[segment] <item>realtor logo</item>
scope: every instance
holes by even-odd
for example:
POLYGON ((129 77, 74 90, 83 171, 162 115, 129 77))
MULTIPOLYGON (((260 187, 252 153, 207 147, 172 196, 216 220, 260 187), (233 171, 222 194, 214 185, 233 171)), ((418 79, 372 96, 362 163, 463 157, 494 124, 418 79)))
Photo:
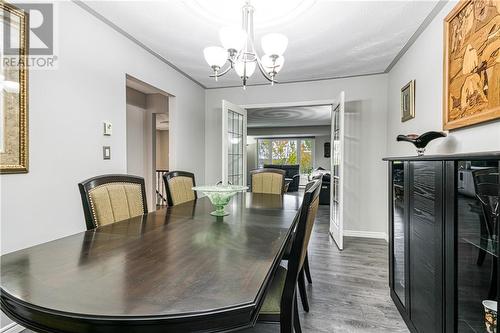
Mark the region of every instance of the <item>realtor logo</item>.
MULTIPOLYGON (((28 13, 29 21, 29 26, 27 29, 27 34, 29 49, 26 64, 30 69, 54 69, 57 61, 55 37, 55 16, 54 12, 55 6, 53 3, 16 3, 12 4, 19 9, 28 13)), ((19 39, 20 34, 18 20, 13 14, 7 11, 3 11, 4 28, 3 29, 3 45, 4 67, 15 67, 16 56, 19 55, 20 40, 19 39)))

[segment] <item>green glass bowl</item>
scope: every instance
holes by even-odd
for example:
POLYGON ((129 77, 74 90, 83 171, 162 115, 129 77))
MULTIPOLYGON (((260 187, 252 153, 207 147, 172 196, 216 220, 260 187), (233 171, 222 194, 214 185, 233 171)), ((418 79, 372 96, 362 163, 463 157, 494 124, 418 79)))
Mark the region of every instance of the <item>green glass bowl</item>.
POLYGON ((245 192, 248 188, 247 186, 231 185, 210 185, 208 186, 197 186, 192 188, 193 190, 201 192, 205 194, 209 199, 216 210, 210 213, 211 215, 219 217, 229 215, 229 213, 224 210, 226 206, 230 201, 233 196, 239 192, 245 192))

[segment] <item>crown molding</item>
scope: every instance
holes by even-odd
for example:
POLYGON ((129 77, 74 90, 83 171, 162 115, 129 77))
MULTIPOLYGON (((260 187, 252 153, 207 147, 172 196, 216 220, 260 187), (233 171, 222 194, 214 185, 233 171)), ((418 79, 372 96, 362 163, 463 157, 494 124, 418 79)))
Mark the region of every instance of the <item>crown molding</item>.
POLYGON ((392 61, 383 73, 389 73, 391 70, 404 55, 414 43, 418 38, 434 19, 444 7, 448 2, 447 0, 439 0, 437 4, 424 20, 419 27, 392 61))

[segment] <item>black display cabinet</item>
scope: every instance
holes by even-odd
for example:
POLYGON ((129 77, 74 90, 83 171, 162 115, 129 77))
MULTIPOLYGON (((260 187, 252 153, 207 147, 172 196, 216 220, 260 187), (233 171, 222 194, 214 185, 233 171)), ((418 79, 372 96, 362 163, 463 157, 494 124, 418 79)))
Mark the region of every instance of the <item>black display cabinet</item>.
POLYGON ((499 255, 499 209, 500 186, 499 180, 500 152, 413 157, 386 158, 389 164, 389 281, 391 296, 411 332, 431 333, 436 332, 486 332, 482 301, 487 300, 499 301, 498 259, 499 255))

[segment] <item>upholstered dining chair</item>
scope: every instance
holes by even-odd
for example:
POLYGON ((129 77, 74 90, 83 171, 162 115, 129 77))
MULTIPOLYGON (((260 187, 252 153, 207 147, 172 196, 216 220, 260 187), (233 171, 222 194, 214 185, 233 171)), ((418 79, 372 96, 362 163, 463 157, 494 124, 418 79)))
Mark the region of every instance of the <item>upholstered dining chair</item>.
POLYGON ((144 179, 136 176, 117 174, 111 174, 93 177, 78 184, 82 201, 86 224, 88 230, 101 226, 117 222, 126 219, 146 214, 148 213, 144 179))
MULTIPOLYGON (((300 272, 298 282, 299 292, 303 308, 307 312, 309 312, 309 305, 306 287, 305 284, 305 277, 311 285, 312 281, 310 270, 308 252, 306 252, 306 256, 304 262, 303 268, 300 272)), ((282 260, 288 260, 291 252, 292 243, 295 236, 293 235, 286 248, 282 260)), ((306 193, 315 183, 315 181, 312 181, 306 184, 304 192, 306 193)), ((320 202, 321 200, 321 190, 320 192, 320 202)))
POLYGON ((168 206, 172 206, 181 204, 186 202, 193 201, 197 199, 196 191, 192 190, 192 187, 196 186, 194 174, 189 172, 183 171, 173 171, 166 173, 163 177, 167 194, 167 202, 168 206))
POLYGON ((251 192, 257 193, 276 194, 283 194, 285 189, 285 170, 276 169, 268 168, 263 168, 250 171, 251 183, 251 192))
POLYGON ((259 314, 259 321, 268 322, 280 321, 280 333, 301 333, 301 328, 298 313, 296 287, 300 272, 303 268, 306 256, 307 250, 319 204, 319 195, 321 188, 321 181, 317 180, 305 193, 292 245, 287 267, 279 266, 275 274, 272 282, 267 291, 265 299, 259 314))
POLYGON ((494 184, 499 184, 499 169, 497 168, 486 168, 484 169, 480 169, 473 171, 473 176, 474 184, 481 184, 485 183, 494 184))

